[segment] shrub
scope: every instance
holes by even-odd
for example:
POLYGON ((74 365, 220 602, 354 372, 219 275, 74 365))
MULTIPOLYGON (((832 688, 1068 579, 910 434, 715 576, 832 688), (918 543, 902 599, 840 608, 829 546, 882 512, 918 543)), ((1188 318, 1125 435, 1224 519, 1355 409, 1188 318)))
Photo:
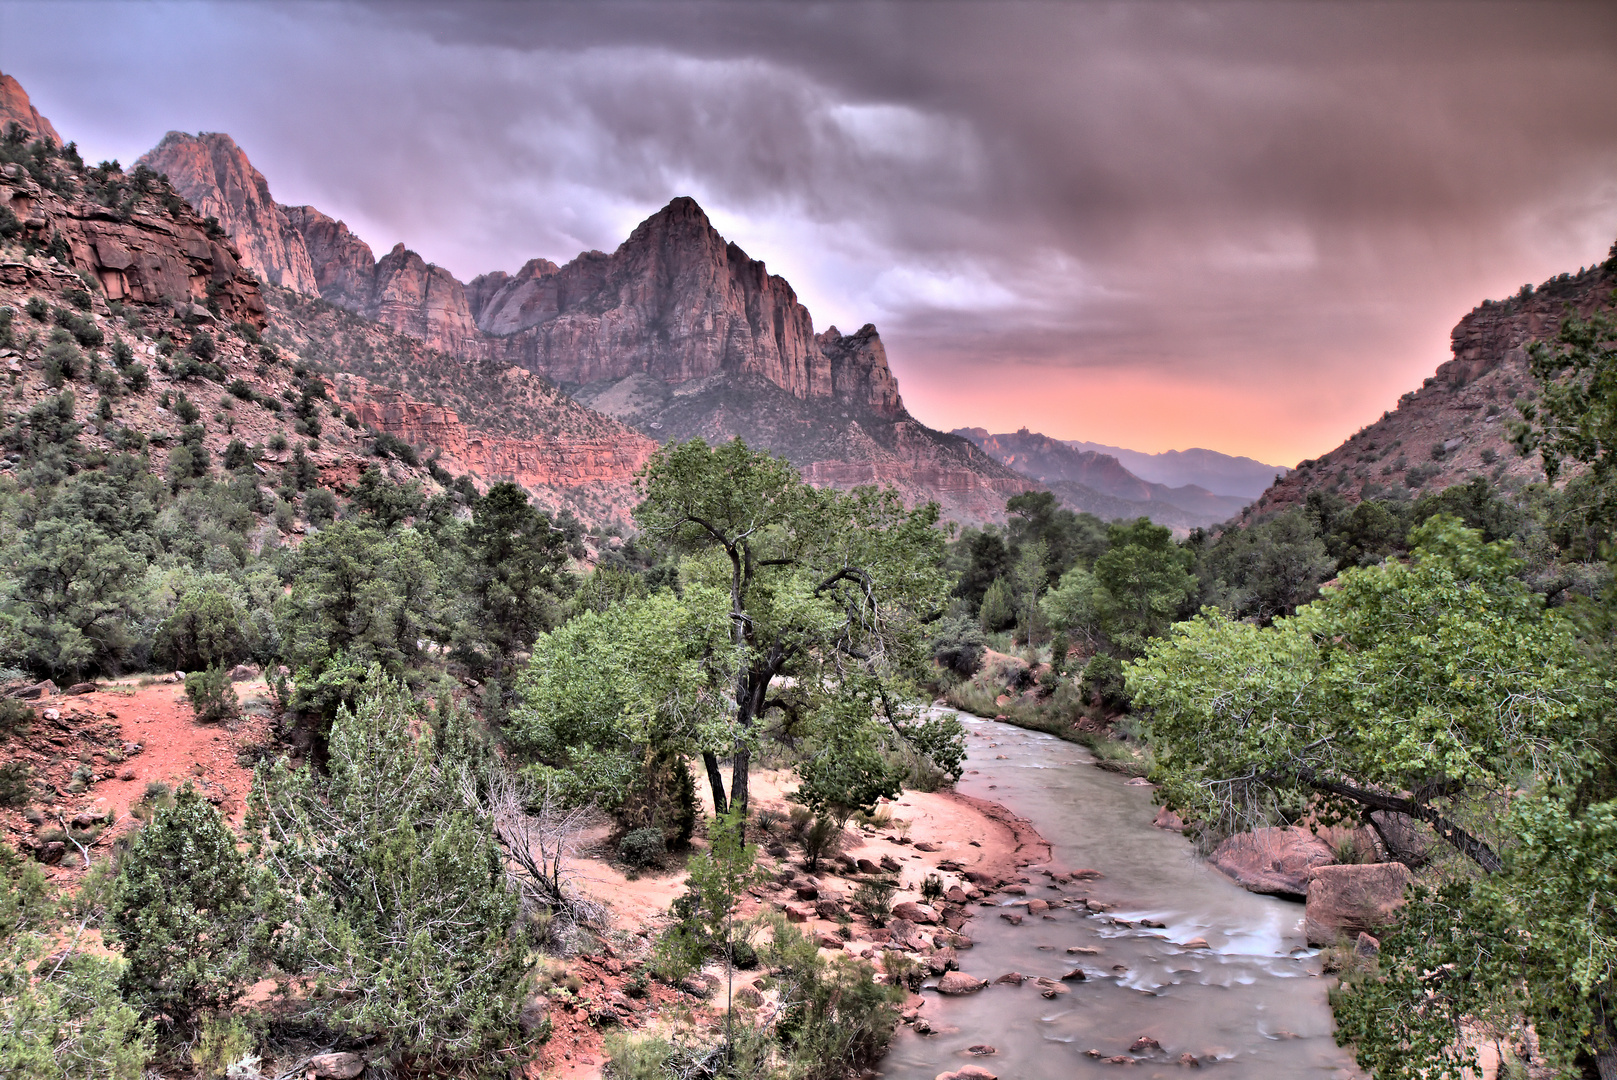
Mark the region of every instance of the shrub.
POLYGON ((809 872, 817 871, 821 860, 834 853, 840 841, 841 829, 837 821, 828 815, 822 814, 815 816, 802 835, 802 844, 809 872))
POLYGON ((43 322, 47 320, 50 314, 50 304, 40 296, 33 296, 26 303, 24 309, 29 316, 36 321, 43 322))
POLYGON ((332 492, 325 488, 314 488, 303 496, 303 510, 308 521, 318 525, 328 524, 335 518, 337 507, 336 499, 332 492))
POLYGON ((247 642, 241 627, 247 624, 247 613, 233 597, 211 588, 195 588, 183 594, 174 610, 159 626, 154 639, 153 654, 172 669, 196 672, 216 667, 222 668, 240 662, 247 654, 247 642))
POLYGON ((205 331, 198 331, 192 338, 186 350, 191 356, 204 363, 210 363, 214 361, 217 355, 217 344, 213 336, 205 331))
POLYGON ((245 401, 252 401, 256 397, 252 387, 241 378, 235 378, 227 388, 229 393, 239 399, 245 401))
POLYGON ((624 836, 619 845, 619 855, 623 862, 633 868, 642 869, 657 865, 667 849, 662 830, 658 827, 646 827, 631 831, 624 836))
POLYGON ((1014 597, 1009 586, 1003 578, 996 578, 985 593, 979 616, 981 628, 986 632, 993 632, 1007 629, 1015 624, 1017 615, 1014 597))
POLYGON ((224 721, 236 718, 240 712, 239 700, 230 681, 228 673, 223 667, 215 667, 200 671, 194 671, 186 676, 185 689, 198 722, 209 723, 224 721))
POLYGON ((975 674, 979 668, 988 643, 980 626, 969 618, 962 616, 949 619, 944 622, 932 643, 933 658, 945 668, 967 678, 975 674))
POLYGON ((852 901, 860 907, 875 926, 885 926, 891 915, 894 897, 897 890, 897 883, 891 878, 874 877, 864 879, 856 886, 851 895, 852 901))
POLYGON ((65 381, 75 379, 83 369, 84 357, 71 341, 56 341, 46 348, 43 359, 45 381, 53 388, 59 388, 65 381))
POLYGON ((131 391, 138 393, 144 392, 149 385, 150 379, 148 370, 144 364, 137 361, 129 364, 123 371, 123 376, 131 391))
POLYGON ((15 761, 0 765, 0 807, 13 808, 25 806, 30 800, 29 781, 32 775, 29 766, 26 762, 15 761))
POLYGON ((1085 666, 1080 681, 1080 686, 1084 693, 1101 706, 1116 711, 1127 709, 1129 702, 1121 663, 1117 658, 1101 654, 1091 658, 1085 666))
POLYGON ((189 784, 178 793, 172 806, 157 811, 151 823, 137 833, 115 883, 108 923, 122 946, 126 966, 120 983, 126 998, 148 1015, 162 1017, 188 1036, 202 1012, 227 1009, 241 997, 269 954, 273 936, 280 924, 280 900, 269 880, 238 850, 236 837, 217 811, 189 784))
POLYGON ((34 710, 21 701, 10 698, 0 698, 0 742, 28 732, 35 717, 34 710))
POLYGON ((945 891, 942 879, 936 874, 928 874, 923 881, 920 888, 920 894, 925 901, 930 904, 937 904, 943 899, 945 891))

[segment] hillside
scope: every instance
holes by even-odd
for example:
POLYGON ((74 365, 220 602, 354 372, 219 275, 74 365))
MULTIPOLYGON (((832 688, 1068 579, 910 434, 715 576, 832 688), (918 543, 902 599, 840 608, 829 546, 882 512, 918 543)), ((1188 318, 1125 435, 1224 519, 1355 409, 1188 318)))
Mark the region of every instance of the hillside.
POLYGON ((380 259, 346 225, 314 208, 277 205, 266 182, 228 135, 171 133, 141 161, 169 176, 184 195, 216 216, 251 270, 297 294, 319 298, 465 362, 522 367, 655 440, 741 438, 787 457, 817 484, 893 484, 911 504, 935 498, 948 516, 972 523, 1002 517, 1005 499, 1032 485, 969 442, 929 428, 909 416, 873 325, 847 336, 832 327, 816 335, 811 316, 787 282, 719 234, 693 199, 677 198, 640 224, 614 253, 585 252, 564 265, 534 258, 514 274, 493 271, 464 284, 400 243, 380 259))
POLYGON ((1115 456, 1073 448, 1070 444, 1024 429, 1008 434, 991 434, 980 428, 964 428, 954 431, 1018 473, 1048 486, 1072 509, 1092 513, 1104 519, 1147 517, 1159 524, 1186 529, 1225 521, 1241 511, 1247 500, 1238 496, 1216 495, 1193 484, 1176 487, 1147 482, 1123 466, 1115 456))
MULTIPOLYGON (((624 521, 633 502, 632 477, 655 445, 612 419, 589 411, 528 372, 493 362, 466 364, 331 306, 259 282, 234 244, 150 169, 87 168, 71 153, 44 155, 13 145, 13 161, 0 168, 0 305, 11 312, 0 359, 8 361, 16 384, 9 407, 26 416, 46 407, 96 415, 78 434, 76 453, 104 456, 143 451, 155 472, 178 447, 198 450, 204 463, 233 461, 232 443, 252 455, 260 476, 305 460, 334 491, 345 492, 365 468, 379 464, 434 491, 442 486, 425 460, 434 451, 439 477, 464 472, 483 480, 515 478, 548 510, 571 510, 591 524, 624 521), (432 449, 418 454, 377 435, 432 449), (182 399, 199 412, 195 420, 183 419, 182 399)), ((282 524, 291 530, 301 513, 294 499, 282 524)))
POLYGON ((1617 288, 1617 248, 1601 265, 1559 275, 1502 301, 1486 300, 1460 320, 1451 333, 1451 355, 1420 388, 1401 396, 1395 408, 1319 459, 1301 461, 1296 470, 1278 481, 1242 516, 1245 521, 1301 503, 1314 490, 1335 492, 1352 502, 1364 499, 1408 499, 1483 476, 1508 487, 1544 479, 1539 459, 1519 457, 1510 440, 1510 421, 1520 418, 1515 403, 1535 397, 1526 348, 1532 341, 1553 339, 1567 311, 1585 317, 1598 310, 1614 310, 1613 290, 1617 288))

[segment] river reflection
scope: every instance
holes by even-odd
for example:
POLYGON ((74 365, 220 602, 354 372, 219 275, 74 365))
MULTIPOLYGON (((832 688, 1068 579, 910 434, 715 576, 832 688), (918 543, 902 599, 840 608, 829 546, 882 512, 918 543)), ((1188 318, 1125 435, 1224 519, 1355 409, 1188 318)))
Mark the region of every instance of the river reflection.
MULTIPOLYGON (((1105 914, 1058 907, 1013 927, 984 905, 966 929, 978 944, 960 954, 961 969, 992 984, 978 994, 950 999, 927 989, 924 1015, 937 1033, 922 1037, 902 1027, 880 1073, 895 1080, 931 1080, 939 1073, 976 1063, 1006 1080, 1035 1080, 1117 1074, 1116 1055, 1136 1059, 1125 1075, 1141 1078, 1185 1076, 1180 1055, 1193 1054, 1205 1069, 1241 1079, 1356 1076, 1349 1053, 1336 1047, 1317 956, 1303 944, 1301 905, 1248 893, 1199 862, 1181 837, 1152 827, 1151 791, 1092 766, 1084 749, 1046 735, 964 716, 970 753, 959 791, 1000 802, 1031 821, 1052 844, 1057 869, 1094 868, 1106 875, 1099 881, 1056 884, 1032 867, 1027 898, 1087 897, 1115 906, 1105 914), (1038 984, 991 985, 1007 971, 1055 980, 1079 967, 1086 978, 1061 982, 1067 992, 1046 1000, 1038 984), (1162 1049, 1129 1050, 1142 1036, 1156 1041, 1162 1049), (997 1053, 975 1058, 966 1047, 991 1044, 997 1053)), ((999 895, 991 903, 1008 906, 1019 898, 999 895)))

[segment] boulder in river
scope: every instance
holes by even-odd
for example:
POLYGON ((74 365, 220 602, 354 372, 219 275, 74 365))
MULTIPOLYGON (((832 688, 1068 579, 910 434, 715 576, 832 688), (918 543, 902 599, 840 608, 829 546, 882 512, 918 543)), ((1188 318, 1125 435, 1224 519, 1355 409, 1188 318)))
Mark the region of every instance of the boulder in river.
POLYGON ((982 989, 986 984, 985 980, 979 979, 959 971, 950 971, 943 975, 939 980, 937 988, 941 994, 958 995, 973 993, 982 989))
POLYGON ((935 1080, 998 1080, 996 1075, 983 1068, 973 1065, 967 1065, 958 1070, 938 1074, 935 1080))
POLYGON ((1406 887, 1413 881, 1413 875, 1401 862, 1320 867, 1308 887, 1305 914, 1305 931, 1308 942, 1313 945, 1332 945, 1341 934, 1353 939, 1358 933, 1376 931, 1395 921, 1397 909, 1404 903, 1406 887))
POLYGON ((1294 898, 1306 897, 1313 872, 1336 861, 1334 850, 1307 829, 1299 826, 1262 828, 1230 837, 1217 847, 1209 860, 1213 866, 1251 892, 1294 898))

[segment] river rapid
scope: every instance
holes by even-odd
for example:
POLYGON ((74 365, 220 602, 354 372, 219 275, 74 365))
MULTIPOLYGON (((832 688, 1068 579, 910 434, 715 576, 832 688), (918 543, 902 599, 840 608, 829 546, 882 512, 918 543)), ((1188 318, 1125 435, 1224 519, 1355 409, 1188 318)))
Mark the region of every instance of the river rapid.
POLYGON ((927 988, 922 1013, 935 1032, 924 1037, 902 1026, 879 1073, 893 1080, 926 1080, 973 1063, 1007 1080, 1048 1080, 1120 1074, 1106 1058, 1133 1057, 1130 1077, 1184 1077, 1181 1054, 1193 1054, 1204 1069, 1245 1080, 1355 1077, 1350 1054, 1335 1045, 1319 960, 1302 939, 1302 905, 1248 893, 1199 861, 1182 836, 1154 828, 1151 790, 1095 767, 1087 751, 1051 736, 962 715, 970 753, 958 791, 1001 803, 1030 822, 1052 845, 1054 869, 1098 869, 1101 880, 1053 885, 1037 866, 1027 868, 1027 897, 998 893, 972 908, 965 931, 977 944, 959 954, 961 970, 991 983, 977 994, 949 998, 927 988), (1019 927, 996 916, 1019 900, 1083 896, 1115 906, 1104 915, 1070 907, 1026 917, 1019 927), (1033 977, 1057 978, 1081 966, 1087 979, 1062 983, 1069 993, 1045 1000, 1033 977), (1022 986, 994 985, 994 979, 1013 970, 1030 978, 1022 986), (1162 1049, 1129 1050, 1142 1035, 1157 1041, 1162 1049), (996 1048, 991 1056, 974 1056, 965 1050, 980 1043, 996 1048), (1208 948, 1183 947, 1199 936, 1208 948))

